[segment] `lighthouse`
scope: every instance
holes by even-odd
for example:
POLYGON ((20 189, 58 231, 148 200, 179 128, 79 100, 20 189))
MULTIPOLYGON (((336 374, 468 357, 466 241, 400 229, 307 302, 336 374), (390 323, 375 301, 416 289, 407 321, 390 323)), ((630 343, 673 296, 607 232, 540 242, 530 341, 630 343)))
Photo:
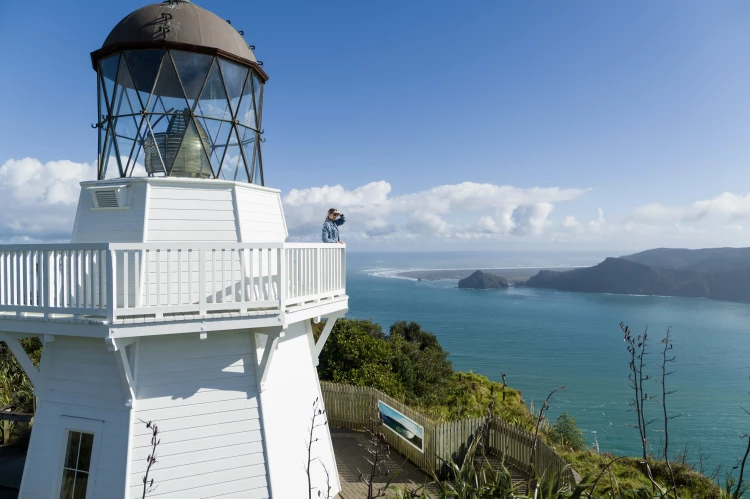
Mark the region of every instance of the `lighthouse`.
POLYGON ((335 495, 340 487, 328 426, 315 409, 324 409, 315 365, 335 321, 347 311, 345 245, 289 243, 280 192, 268 185, 284 171, 265 171, 261 150, 263 95, 268 76, 241 34, 229 22, 189 1, 173 0, 137 9, 115 26, 100 48, 90 55, 97 82, 98 177, 82 183, 70 244, 0 245, 0 340, 6 342, 32 381, 38 402, 20 492, 20 498, 142 498, 147 465, 154 448, 152 426, 157 425, 156 458, 149 471, 148 497, 167 498, 233 497, 291 499, 306 498, 311 488, 335 495), (28 358, 18 340, 34 336, 43 340, 43 353, 38 369, 28 358), (312 322, 327 321, 317 342, 312 333, 312 322))

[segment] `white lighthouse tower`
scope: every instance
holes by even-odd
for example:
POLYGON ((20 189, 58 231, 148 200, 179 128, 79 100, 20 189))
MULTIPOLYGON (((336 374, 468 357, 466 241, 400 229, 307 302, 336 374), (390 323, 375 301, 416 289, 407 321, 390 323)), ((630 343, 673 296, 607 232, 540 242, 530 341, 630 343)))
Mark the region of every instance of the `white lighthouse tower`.
POLYGON ((149 477, 155 483, 146 497, 167 498, 223 497, 296 499, 308 497, 308 467, 313 487, 327 491, 326 475, 333 495, 340 489, 328 426, 315 427, 311 458, 307 457, 314 402, 322 399, 316 369, 318 355, 336 319, 346 313, 345 248, 340 245, 286 243, 287 233, 279 191, 265 186, 261 149, 263 88, 267 77, 241 35, 226 21, 188 1, 173 0, 141 8, 122 19, 92 57, 98 85, 99 179, 83 182, 70 244, 0 246, 0 339, 8 344, 33 382, 38 404, 20 492, 20 498, 140 498, 152 441, 146 421, 158 425, 160 441, 149 477), (38 335, 45 345, 38 371, 17 340, 38 335), (322 337, 315 343, 310 323, 328 317, 322 337))

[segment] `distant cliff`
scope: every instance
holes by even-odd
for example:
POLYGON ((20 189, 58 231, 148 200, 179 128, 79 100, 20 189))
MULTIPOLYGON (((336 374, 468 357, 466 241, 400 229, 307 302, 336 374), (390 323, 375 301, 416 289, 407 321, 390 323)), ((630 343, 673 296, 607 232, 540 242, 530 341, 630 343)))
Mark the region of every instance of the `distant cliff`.
POLYGON ((546 288, 580 292, 698 297, 729 301, 750 302, 750 248, 716 248, 703 250, 669 249, 657 249, 618 258, 608 258, 596 266, 560 272, 545 270, 539 272, 524 284, 529 287, 546 288))
POLYGON ((458 287, 460 288, 475 289, 501 289, 508 288, 509 285, 507 279, 501 276, 485 273, 480 270, 477 270, 468 277, 459 280, 458 287))

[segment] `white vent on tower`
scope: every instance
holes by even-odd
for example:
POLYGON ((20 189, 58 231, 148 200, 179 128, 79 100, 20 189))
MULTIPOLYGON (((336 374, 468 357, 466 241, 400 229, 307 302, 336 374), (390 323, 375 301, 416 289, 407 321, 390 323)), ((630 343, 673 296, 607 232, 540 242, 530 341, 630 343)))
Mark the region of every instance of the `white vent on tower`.
POLYGON ((98 208, 120 208, 119 203, 117 197, 116 192, 113 188, 113 190, 100 190, 95 192, 95 201, 98 208))
POLYGON ((93 200, 93 209, 98 210, 129 209, 128 200, 126 195, 128 188, 124 185, 118 185, 112 186, 90 187, 89 190, 91 192, 93 200))

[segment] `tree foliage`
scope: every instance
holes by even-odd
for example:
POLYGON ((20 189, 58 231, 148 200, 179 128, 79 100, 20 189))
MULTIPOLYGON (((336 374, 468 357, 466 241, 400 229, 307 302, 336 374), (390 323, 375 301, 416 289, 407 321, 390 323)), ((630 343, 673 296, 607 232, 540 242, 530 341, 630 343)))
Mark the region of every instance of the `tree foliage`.
POLYGON ((568 448, 574 451, 585 449, 587 446, 582 432, 577 426, 574 417, 568 414, 569 413, 564 411, 550 427, 549 433, 553 440, 561 444, 564 448, 568 448))
MULTIPOLYGON (((453 420, 465 417, 483 417, 492 400, 497 414, 508 420, 527 427, 532 426, 531 416, 517 390, 506 388, 504 401, 502 385, 478 374, 454 371, 445 351, 434 335, 424 330, 418 323, 401 321, 394 323, 386 335, 378 324, 366 320, 340 319, 336 323, 320 356, 318 371, 320 379, 376 388, 415 407, 437 420, 453 420)), ((313 329, 317 339, 324 325, 320 324, 313 329)))
MULTIPOLYGON (((33 397, 33 386, 13 354, 5 343, 0 343, 0 406, 14 405, 14 411, 32 413, 34 408, 33 397)), ((22 339, 20 342, 34 364, 38 368, 41 357, 42 347, 41 342, 37 337, 22 339)))

